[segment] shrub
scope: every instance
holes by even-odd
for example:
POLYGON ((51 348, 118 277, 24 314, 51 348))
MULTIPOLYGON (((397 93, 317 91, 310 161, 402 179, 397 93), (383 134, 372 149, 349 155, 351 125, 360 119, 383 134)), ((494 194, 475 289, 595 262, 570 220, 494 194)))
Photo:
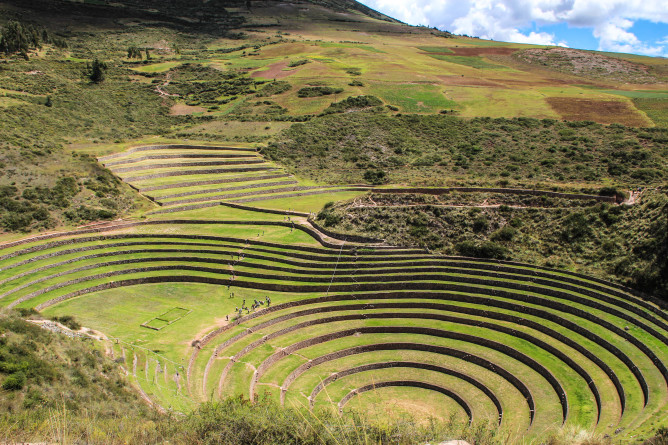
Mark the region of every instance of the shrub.
POLYGON ((116 216, 115 212, 105 209, 98 209, 85 206, 81 204, 77 209, 73 210, 69 210, 65 212, 65 216, 69 219, 73 221, 83 220, 86 221, 90 221, 102 219, 110 219, 116 216))
POLYGON ((379 185, 384 183, 389 180, 385 171, 377 169, 378 170, 369 170, 365 171, 363 179, 373 185, 379 185))
POLYGON ((341 222, 342 217, 331 212, 330 208, 320 211, 317 216, 317 219, 322 221, 325 227, 329 227, 334 226, 341 222))
POLYGON ((266 97, 275 95, 283 93, 289 91, 292 87, 290 83, 286 81, 275 81, 265 85, 260 89, 256 95, 258 97, 266 97))
POLYGON ((383 102, 378 98, 374 96, 369 96, 363 95, 361 96, 351 96, 339 102, 333 103, 326 109, 325 109, 322 114, 342 113, 349 110, 357 109, 361 109, 373 107, 382 106, 383 102))
POLYGON ((415 160, 413 163, 414 166, 432 166, 437 163, 441 162, 444 159, 439 155, 435 153, 433 154, 429 154, 421 157, 415 160))
POLYGON ((486 231, 489 227, 489 223, 486 217, 482 216, 480 216, 474 220, 472 227, 474 232, 481 232, 486 231))
POLYGON ((461 256, 485 258, 500 259, 505 259, 508 254, 508 249, 492 241, 486 241, 479 244, 474 241, 468 240, 458 243, 455 247, 461 256))
POLYGON ((340 88, 335 88, 324 86, 314 86, 312 87, 304 87, 298 91, 298 97, 304 98, 313 97, 318 97, 327 95, 338 94, 344 91, 340 88))
POLYGON ((295 67, 307 64, 310 61, 307 59, 302 59, 298 60, 292 61, 288 64, 288 67, 295 67))
POLYGON ((2 225, 6 230, 11 231, 16 231, 20 230, 25 229, 31 225, 32 219, 32 215, 23 213, 9 212, 2 219, 2 225))
POLYGON ((517 233, 517 230, 509 225, 505 225, 505 226, 495 232, 491 235, 490 239, 496 241, 511 241, 517 233))
POLYGON ((598 192, 600 196, 612 196, 617 197, 623 200, 624 200, 628 197, 626 193, 622 190, 621 190, 617 187, 609 186, 601 188, 598 192))
POLYGON ((76 321, 74 317, 69 315, 64 315, 66 316, 55 316, 51 318, 52 320, 60 323, 75 331, 78 331, 81 327, 81 325, 76 321))
POLYGON ((561 235, 564 240, 568 241, 572 241, 580 239, 590 234, 591 230, 589 222, 583 213, 580 212, 569 215, 564 222, 564 228, 561 235))
POLYGON ((636 170, 631 173, 631 177, 641 181, 650 182, 655 179, 660 178, 663 176, 661 171, 657 169, 651 168, 642 168, 636 170))
POLYGON ((6 390, 13 391, 21 390, 25 386, 26 380, 26 375, 21 371, 12 374, 6 378, 1 387, 6 390))

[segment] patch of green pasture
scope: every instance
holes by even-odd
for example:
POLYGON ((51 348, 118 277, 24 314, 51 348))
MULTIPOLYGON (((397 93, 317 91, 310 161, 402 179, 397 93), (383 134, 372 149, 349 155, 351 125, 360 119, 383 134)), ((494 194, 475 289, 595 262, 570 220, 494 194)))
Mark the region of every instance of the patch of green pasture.
MULTIPOLYGON (((121 165, 122 164, 110 166, 112 172, 128 167, 137 169, 131 171, 117 172, 118 175, 124 177, 130 177, 154 174, 159 173, 170 173, 183 172, 185 176, 193 176, 185 173, 196 171, 214 169, 219 170, 223 170, 243 168, 268 167, 268 163, 258 162, 262 159, 255 158, 223 159, 154 159, 133 163, 121 165), (210 161, 227 163, 228 161, 237 162, 244 162, 237 164, 229 164, 211 165, 207 163, 210 161), (191 162, 199 165, 179 165, 179 163, 191 163, 191 162)), ((245 172, 233 171, 231 173, 243 173, 245 172)))
POLYGON ((432 53, 454 53, 450 47, 442 46, 418 46, 417 49, 418 49, 425 52, 432 53))
POLYGON ((292 210, 305 213, 312 212, 317 213, 327 203, 333 201, 338 201, 352 199, 360 196, 367 192, 362 191, 358 192, 343 191, 339 192, 333 191, 334 192, 315 195, 311 195, 287 198, 279 198, 256 201, 248 203, 240 203, 243 205, 282 210, 292 210))
MULTIPOLYGON (((444 363, 444 357, 438 354, 421 351, 400 350, 392 351, 375 351, 350 356, 311 367, 292 383, 286 395, 286 405, 292 398, 299 397, 303 394, 309 395, 314 387, 322 381, 324 376, 328 376, 333 373, 370 363, 378 363, 399 361, 425 363, 453 369, 473 377, 482 382, 498 397, 503 409, 504 425, 514 425, 521 429, 528 428, 528 404, 516 402, 523 399, 518 390, 503 378, 489 370, 455 357, 448 357, 444 363)), ((329 405, 333 401, 338 402, 330 393, 328 385, 317 395, 315 408, 329 405)))
POLYGON ((456 102, 445 97, 441 91, 442 87, 440 85, 426 84, 385 84, 377 83, 370 86, 369 93, 379 97, 385 102, 392 105, 399 106, 404 112, 411 113, 436 113, 443 109, 460 108, 456 102))
POLYGON ((488 62, 484 58, 475 56, 455 56, 436 54, 428 54, 428 56, 438 60, 444 61, 451 63, 468 66, 473 68, 491 70, 511 70, 513 69, 505 66, 488 62))
POLYGON ((9 107, 25 105, 29 105, 30 104, 26 102, 15 98, 9 97, 4 97, 0 96, 0 107, 9 107))
POLYGON ((502 116, 507 118, 537 116, 544 118, 561 119, 559 115, 544 101, 545 95, 535 89, 484 89, 476 87, 459 87, 449 87, 446 94, 457 102, 462 110, 459 114, 463 117, 486 116, 497 118, 502 116))
MULTIPOLYGON (((617 374, 621 379, 624 385, 627 389, 632 388, 635 390, 627 392, 627 414, 633 414, 633 407, 635 404, 632 399, 639 389, 632 376, 625 381, 625 368, 619 365, 615 366, 616 358, 608 353, 604 350, 600 350, 598 346, 591 344, 587 339, 579 339, 576 341, 587 343, 587 349, 591 351, 599 351, 594 353, 603 358, 604 361, 609 362, 617 374)), ((591 372, 594 379, 599 384, 599 388, 602 392, 603 395, 615 390, 608 381, 602 371, 597 369, 591 365, 583 362, 582 365, 591 372)), ((579 337, 572 332, 565 330, 556 324, 552 329, 556 328, 558 331, 562 331, 565 335, 573 337, 579 337)), ((540 334, 539 333, 537 337, 544 337, 543 340, 549 343, 555 341, 540 334)), ((571 355, 578 361, 582 361, 582 358, 576 358, 580 355, 573 351, 571 355)), ((604 397, 604 404, 611 401, 611 397, 604 397)), ((520 329, 532 332, 530 329, 520 327, 520 329)), ((273 328, 274 329, 278 329, 284 326, 282 323, 281 325, 273 328)), ((545 323, 545 320, 538 319, 536 321, 545 323)), ((510 325, 513 328, 518 328, 518 326, 510 325)), ((626 375, 628 375, 628 370, 626 370, 626 375)), ((508 323, 501 322, 501 324, 506 324, 508 323)), ((508 312, 503 310, 500 312, 508 312)), ((614 400, 616 397, 612 397, 614 400)), ((614 414, 614 409, 612 411, 614 414)))
POLYGON ((257 56, 257 57, 250 56, 246 57, 231 58, 224 63, 225 69, 255 69, 264 68, 267 66, 277 62, 283 61, 285 59, 282 57, 275 57, 269 58, 257 56))
MULTIPOLYGON (((332 352, 360 345, 390 342, 394 341, 401 342, 413 342, 452 347, 479 355, 493 362, 501 364, 510 372, 516 375, 520 375, 532 392, 536 401, 543 409, 538 412, 534 426, 538 428, 546 426, 559 420, 561 410, 557 408, 559 405, 558 400, 552 389, 535 371, 504 355, 473 344, 420 335, 388 334, 363 334, 356 337, 348 337, 302 349, 298 352, 303 356, 313 358, 332 352)), ((277 373, 272 378, 280 381, 282 377, 277 376, 281 370, 286 377, 293 368, 282 360, 273 366, 277 373)), ((269 373, 265 374, 269 377, 269 373)))
MULTIPOLYGON (((205 208, 178 212, 179 217, 197 219, 216 219, 239 220, 256 221, 260 219, 264 221, 285 221, 285 215, 267 213, 245 210, 220 205, 218 206, 205 208)), ((260 230, 267 230, 264 228, 260 228, 260 230)))
POLYGON ((528 45, 512 43, 499 41, 478 39, 474 38, 465 38, 457 37, 452 40, 455 43, 462 44, 465 46, 469 45, 473 46, 488 47, 535 47, 535 45, 528 45))
POLYGON ((275 302, 282 301, 282 296, 273 292, 239 288, 234 289, 234 298, 230 298, 226 286, 195 283, 164 284, 150 284, 103 291, 78 298, 68 300, 44 310, 45 315, 74 314, 79 322, 86 326, 101 330, 111 336, 119 338, 130 343, 148 348, 178 363, 185 362, 192 351, 190 344, 197 335, 202 336, 219 324, 224 323, 225 315, 234 316, 234 308, 240 306, 242 300, 264 299, 267 294, 275 302), (165 312, 177 305, 186 306, 194 312, 160 331, 149 330, 141 327, 141 323, 161 312, 165 312))
MULTIPOLYGON (((210 224, 195 224, 191 225, 177 224, 166 224, 141 226, 133 228, 133 233, 148 233, 155 234, 159 233, 170 234, 178 234, 211 235, 218 236, 235 237, 243 240, 256 238, 258 231, 266 233, 260 237, 263 240, 278 243, 283 243, 286 247, 292 244, 304 244, 322 246, 313 238, 304 232, 296 229, 291 231, 289 227, 275 226, 221 224, 212 219, 210 224)), ((158 220, 162 218, 155 218, 158 220)))
POLYGON ((668 91, 662 90, 637 90, 633 91, 619 90, 599 90, 600 92, 608 94, 618 95, 634 99, 668 99, 668 91))
POLYGON ((633 104, 646 115, 650 119, 651 119, 656 126, 665 128, 668 127, 668 98, 657 99, 651 98, 633 98, 633 104))
POLYGON ((178 66, 182 65, 183 62, 177 61, 167 61, 169 62, 164 62, 140 66, 131 68, 132 70, 141 72, 152 73, 165 72, 169 70, 178 66))
MULTIPOLYGON (((130 165, 133 167, 147 167, 140 170, 119 173, 120 177, 129 178, 154 174, 171 173, 183 173, 175 176, 194 176, 202 174, 206 175, 208 173, 197 173, 197 172, 211 169, 222 170, 221 174, 230 174, 234 173, 238 174, 247 172, 234 171, 235 169, 244 168, 275 168, 272 164, 267 162, 259 163, 250 163, 226 165, 209 165, 203 164, 191 166, 181 166, 167 159, 164 167, 156 167, 155 163, 161 160, 151 160, 142 165, 130 165)), ((247 173, 257 173, 265 170, 253 170, 247 173)), ((206 162, 206 160, 201 160, 201 162, 206 162)), ((242 159, 239 161, 247 161, 242 159)))
MULTIPOLYGON (((68 147, 74 151, 88 153, 95 156, 103 156, 120 153, 130 148, 143 146, 171 144, 180 145, 186 144, 210 146, 218 146, 222 143, 213 143, 210 141, 196 139, 196 137, 188 140, 187 144, 181 139, 158 136, 146 136, 146 137, 129 140, 125 142, 101 143, 71 144, 68 147)), ((225 146, 236 147, 250 147, 250 144, 234 141, 225 143, 225 146)), ((151 153, 161 153, 164 151, 139 152, 138 154, 142 153, 146 154, 151 153)), ((165 153, 173 153, 177 150, 166 150, 165 153)), ((128 153, 127 156, 134 156, 128 153)), ((199 152, 197 151, 187 151, 190 152, 199 152)))
MULTIPOLYGON (((221 150, 182 149, 184 150, 172 149, 162 149, 143 151, 139 151, 124 153, 123 156, 119 156, 108 160, 108 162, 130 161, 144 156, 159 155, 177 155, 210 154, 235 155, 243 155, 250 158, 254 157, 258 157, 257 153, 248 151, 229 149, 225 146, 221 146, 221 150)), ((179 157, 174 159, 152 160, 147 160, 150 162, 178 162, 179 157)), ((191 161, 204 160, 199 158, 187 158, 191 161)), ((242 158, 219 158, 224 159, 244 159, 242 158)), ((210 158, 216 160, 217 158, 210 158)))
POLYGON ((381 53, 385 53, 385 52, 375 47, 370 45, 349 43, 324 42, 318 42, 318 45, 323 48, 357 48, 365 50, 370 52, 381 53))

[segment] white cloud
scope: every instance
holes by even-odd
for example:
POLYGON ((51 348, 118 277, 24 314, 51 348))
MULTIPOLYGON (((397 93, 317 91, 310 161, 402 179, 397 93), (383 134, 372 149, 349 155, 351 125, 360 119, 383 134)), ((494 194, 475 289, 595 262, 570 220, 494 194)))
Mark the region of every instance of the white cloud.
POLYGON ((665 6, 665 0, 361 0, 369 6, 408 23, 432 26, 459 34, 465 34, 489 39, 527 43, 567 46, 568 42, 556 40, 554 35, 540 31, 540 26, 561 23, 574 27, 591 28, 594 36, 599 40, 599 50, 629 52, 653 55, 668 54, 668 35, 661 41, 642 42, 630 30, 636 20, 647 20, 660 23, 668 23, 668 10, 665 6), (533 31, 521 32, 535 27, 533 31))

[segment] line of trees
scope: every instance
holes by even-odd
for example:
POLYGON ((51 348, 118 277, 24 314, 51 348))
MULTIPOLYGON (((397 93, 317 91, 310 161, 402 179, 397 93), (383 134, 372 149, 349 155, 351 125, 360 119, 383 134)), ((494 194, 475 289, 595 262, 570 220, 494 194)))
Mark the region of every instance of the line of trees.
POLYGON ((52 44, 58 47, 63 48, 67 47, 67 42, 63 39, 52 36, 46 29, 30 24, 14 20, 10 20, 5 26, 0 33, 0 51, 6 54, 20 54, 27 58, 29 50, 40 49, 43 43, 52 44))
POLYGON ((150 49, 148 48, 144 48, 143 50, 135 45, 131 45, 133 46, 128 47, 127 54, 128 59, 131 59, 136 58, 141 60, 142 58, 142 51, 144 51, 146 57, 146 61, 151 59, 150 49))

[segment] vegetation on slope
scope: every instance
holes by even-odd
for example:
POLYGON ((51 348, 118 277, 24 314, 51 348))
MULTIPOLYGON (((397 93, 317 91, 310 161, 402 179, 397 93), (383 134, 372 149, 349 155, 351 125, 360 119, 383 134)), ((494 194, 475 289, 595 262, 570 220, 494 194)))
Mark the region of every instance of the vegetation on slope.
POLYGON ((129 385, 121 371, 91 340, 69 338, 62 334, 55 334, 26 321, 13 312, 0 313, 0 378, 2 382, 0 393, 0 441, 30 441, 34 438, 51 441, 82 441, 103 442, 107 436, 114 442, 119 442, 133 436, 139 440, 155 427, 153 421, 157 416, 129 385))
POLYGON ((562 72, 590 78, 603 79, 642 84, 643 83, 653 83, 658 80, 648 67, 622 59, 598 53, 567 48, 551 47, 550 48, 532 49, 524 50, 516 54, 517 58, 527 63, 562 72))
POLYGON ((381 170, 387 174, 386 182, 437 185, 456 178, 470 184, 493 184, 554 182, 575 183, 583 188, 603 183, 646 185, 661 183, 668 168, 668 131, 663 129, 635 129, 617 125, 605 126, 591 122, 560 122, 548 119, 541 120, 526 118, 504 119, 477 118, 469 120, 440 115, 390 115, 368 112, 321 117, 304 124, 295 124, 281 135, 278 141, 270 144, 265 151, 270 158, 281 162, 300 174, 317 180, 335 183, 360 183, 370 171, 381 170))
POLYGON ((317 221, 334 230, 384 238, 390 244, 413 246, 418 245, 446 254, 512 260, 555 268, 564 268, 616 281, 668 299, 668 193, 664 190, 644 192, 641 203, 633 206, 601 204, 586 207, 566 206, 549 198, 530 199, 535 207, 524 207, 522 202, 492 207, 479 206, 465 207, 448 206, 435 199, 424 202, 424 197, 412 199, 399 195, 375 195, 329 206, 318 214, 317 221))

